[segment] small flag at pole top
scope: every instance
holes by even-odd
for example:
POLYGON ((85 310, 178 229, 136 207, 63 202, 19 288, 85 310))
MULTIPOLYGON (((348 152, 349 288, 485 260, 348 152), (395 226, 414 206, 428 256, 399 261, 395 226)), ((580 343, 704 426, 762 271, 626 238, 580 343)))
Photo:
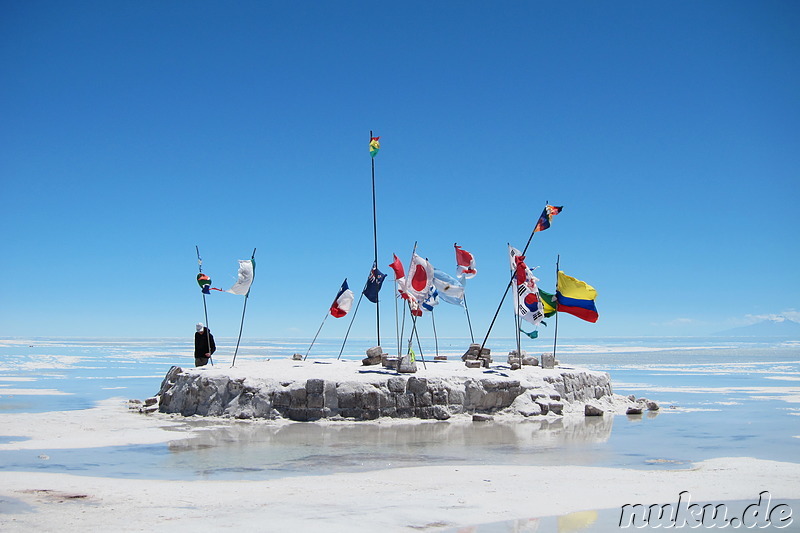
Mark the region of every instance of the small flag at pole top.
POLYGON ((546 205, 535 226, 534 233, 536 232, 543 231, 549 228, 553 217, 561 212, 564 206, 558 206, 546 205))
POLYGON ((375 157, 379 151, 380 149, 380 143, 379 141, 380 137, 371 137, 371 139, 369 145, 369 149, 371 157, 375 157))

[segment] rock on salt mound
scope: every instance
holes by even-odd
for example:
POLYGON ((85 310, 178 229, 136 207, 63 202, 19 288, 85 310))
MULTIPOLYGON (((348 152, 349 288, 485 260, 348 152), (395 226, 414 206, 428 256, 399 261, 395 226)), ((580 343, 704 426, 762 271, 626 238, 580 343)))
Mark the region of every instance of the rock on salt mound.
POLYGON ((160 412, 190 415, 275 419, 280 418, 302 421, 336 418, 363 420, 391 417, 445 420, 456 414, 489 414, 507 412, 525 416, 560 415, 567 413, 584 413, 585 405, 589 404, 601 409, 618 411, 633 403, 613 393, 608 373, 575 368, 545 369, 527 366, 520 370, 494 369, 469 369, 458 363, 438 361, 410 376, 379 368, 366 370, 356 361, 334 361, 320 364, 310 361, 295 361, 287 359, 244 364, 235 368, 206 367, 185 369, 172 367, 163 381, 158 395, 160 412))

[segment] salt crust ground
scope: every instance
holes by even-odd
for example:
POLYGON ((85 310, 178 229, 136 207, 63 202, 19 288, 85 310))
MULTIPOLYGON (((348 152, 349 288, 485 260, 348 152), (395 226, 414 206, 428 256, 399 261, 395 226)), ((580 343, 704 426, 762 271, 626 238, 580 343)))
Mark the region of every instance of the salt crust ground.
MULTIPOLYGON (((435 530, 483 523, 563 514, 588 509, 614 509, 628 503, 675 503, 679 492, 689 490, 694 501, 756 500, 759 492, 768 489, 774 498, 796 498, 800 488, 800 464, 741 458, 720 458, 704 461, 684 470, 640 470, 570 466, 510 466, 486 464, 466 466, 425 466, 368 472, 296 477, 259 481, 196 481, 188 482, 118 479, 29 472, 0 472, 0 503, 6 510, 0 514, 0 531, 205 531, 239 528, 258 531, 388 531, 435 530)), ((89 410, 32 414, 0 414, 4 434, 27 437, 31 440, 1 443, 0 450, 86 447, 164 442, 174 438, 179 427, 181 439, 195 429, 179 417, 158 414, 146 416, 127 411, 123 399, 112 399, 89 410)), ((426 421, 401 421, 410 424, 426 421)))
MULTIPOLYGON (((11 501, 0 515, 0 531, 171 531, 179 530, 210 531, 238 528, 261 531, 310 530, 341 531, 385 531, 435 530, 490 522, 564 514, 589 509, 612 509, 627 503, 674 503, 681 491, 689 490, 694 501, 755 500, 760 490, 769 490, 774 498, 796 498, 800 490, 800 464, 741 458, 722 458, 704 461, 684 470, 639 470, 569 466, 510 466, 486 464, 467 466, 425 466, 368 472, 296 477, 259 481, 201 481, 183 482, 100 478, 46 473, 0 471, 0 505, 11 501)), ((123 398, 106 400, 90 410, 0 415, 4 435, 18 436, 22 439, 0 444, 0 450, 79 448, 166 442, 209 427, 192 425, 192 420, 173 415, 140 415, 127 409, 123 398)), ((299 380, 311 370, 325 379, 369 380, 374 373, 359 373, 352 361, 323 364, 308 361, 300 363, 281 360, 258 366, 271 376, 299 380)), ((420 377, 435 377, 440 372, 476 372, 459 366, 429 363, 427 372, 421 369, 420 377)), ((259 371, 251 368, 208 367, 197 372, 253 375, 259 371)), ((382 419, 358 424, 423 424, 429 421, 382 419)), ((283 424, 288 421, 260 421, 251 423, 283 424)), ((232 422, 217 418, 216 423, 224 425, 232 422)))
POLYGON ((241 530, 254 531, 331 531, 354 532, 436 530, 492 522, 563 514, 590 509, 617 509, 627 503, 658 504, 675 503, 680 492, 689 490, 693 501, 720 502, 735 500, 757 500, 759 490, 769 490, 773 498, 796 498, 800 479, 800 465, 744 458, 719 458, 698 463, 693 469, 644 471, 623 469, 564 466, 527 467, 490 465, 417 467, 370 472, 256 481, 202 481, 184 482, 107 479, 57 474, 4 472, 0 477, 0 499, 16 498, 33 508, 0 514, 0 531, 144 531, 155 532, 241 530))

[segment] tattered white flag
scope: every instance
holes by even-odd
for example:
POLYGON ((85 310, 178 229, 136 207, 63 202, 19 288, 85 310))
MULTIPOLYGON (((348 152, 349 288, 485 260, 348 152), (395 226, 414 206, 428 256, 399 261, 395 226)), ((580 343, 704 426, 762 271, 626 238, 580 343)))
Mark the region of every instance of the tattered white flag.
POLYGON ((239 260, 238 280, 227 292, 239 295, 247 295, 254 278, 255 260, 239 260))

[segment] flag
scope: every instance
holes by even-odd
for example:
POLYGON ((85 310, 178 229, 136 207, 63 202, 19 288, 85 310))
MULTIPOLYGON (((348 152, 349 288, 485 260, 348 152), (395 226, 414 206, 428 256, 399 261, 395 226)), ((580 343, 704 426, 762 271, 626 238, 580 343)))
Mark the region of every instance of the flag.
POLYGON ((374 158, 377 154, 380 149, 380 143, 379 141, 380 137, 371 137, 371 139, 369 145, 369 149, 371 157, 374 158))
POLYGON ((221 292, 226 292, 222 289, 216 288, 210 286, 211 284, 211 279, 206 275, 200 272, 197 276, 197 281, 200 287, 201 287, 202 293, 206 294, 210 294, 210 290, 220 291, 221 292))
POLYGON ((519 331, 527 336, 531 339, 535 339, 538 338, 538 330, 534 330, 530 332, 528 332, 524 331, 520 326, 519 331))
POLYGON ((236 283, 228 290, 226 292, 239 295, 248 295, 252 283, 254 278, 255 261, 251 259, 252 260, 239 260, 238 278, 236 283))
POLYGON ((477 274, 474 257, 471 253, 463 249, 455 243, 454 245, 456 254, 457 270, 457 274, 459 278, 470 279, 477 274))
POLYGON ((439 292, 433 285, 429 290, 428 295, 425 300, 421 304, 424 310, 431 312, 435 306, 439 304, 439 292))
POLYGON ((393 255, 394 261, 389 265, 395 273, 395 278, 397 289, 399 293, 404 299, 408 298, 405 292, 405 277, 404 268, 399 258, 394 253, 393 255))
POLYGON ((420 306, 415 297, 411 296, 408 300, 411 315, 419 317, 423 315, 423 311, 420 306))
POLYGON ((425 259, 414 252, 405 283, 405 292, 414 297, 418 301, 423 301, 427 295, 429 287, 432 286, 434 270, 432 265, 425 259))
POLYGON ((363 295, 370 301, 377 304, 378 302, 378 294, 380 290, 386 274, 381 273, 375 265, 370 272, 365 289, 363 291, 363 295))
POLYGON ((346 278, 345 279, 330 308, 330 313, 333 317, 338 318, 344 317, 350 311, 354 298, 354 293, 349 289, 346 278))
POLYGON ((464 287, 459 281, 443 271, 434 268, 433 286, 437 289, 440 298, 447 303, 455 305, 463 306, 464 294, 464 287))
POLYGON ((536 283, 538 280, 524 262, 524 256, 522 256, 519 250, 509 245, 509 255, 511 266, 515 276, 511 279, 514 291, 514 299, 515 313, 525 320, 534 325, 538 325, 544 317, 543 307, 540 300, 536 283))
POLYGON ((584 282, 567 275, 563 271, 558 271, 557 292, 556 291, 557 309, 558 312, 565 312, 587 321, 595 323, 598 320, 599 316, 595 306, 595 300, 598 292, 591 286, 584 282))
POLYGON ((543 231, 549 228, 553 217, 561 212, 564 206, 556 206, 546 205, 541 215, 538 220, 534 230, 534 232, 543 231))
POLYGON ((539 289, 539 293, 543 306, 544 317, 550 317, 554 315, 557 311, 557 303, 555 299, 555 295, 539 289))

